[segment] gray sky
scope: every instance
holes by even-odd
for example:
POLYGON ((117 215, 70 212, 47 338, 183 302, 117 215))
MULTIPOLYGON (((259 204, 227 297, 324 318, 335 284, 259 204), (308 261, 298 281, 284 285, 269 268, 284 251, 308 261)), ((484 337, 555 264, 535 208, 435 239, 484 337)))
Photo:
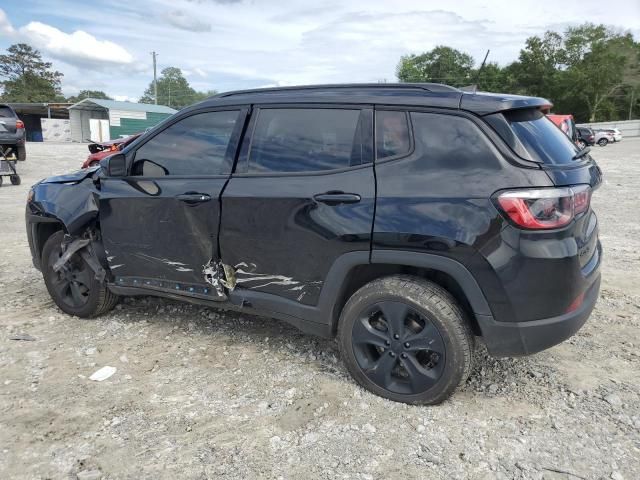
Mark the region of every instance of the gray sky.
POLYGON ((485 2, 463 0, 450 2, 357 0, 351 1, 318 0, 314 3, 290 0, 276 2, 263 0, 95 0, 91 2, 64 0, 9 0, 0 4, 0 50, 20 40, 32 44, 64 74, 63 89, 65 94, 75 94, 81 89, 101 89, 120 99, 138 99, 152 78, 151 50, 158 51, 159 68, 174 66, 181 68, 194 88, 224 90, 275 85, 346 82, 394 81, 397 62, 402 54, 423 52, 441 44, 455 47, 472 55, 479 64, 487 48, 491 49, 490 60, 505 64, 515 60, 526 38, 549 29, 559 30, 588 21, 603 23, 631 32, 640 39, 640 0, 581 1, 565 0, 508 1, 500 0, 485 2))

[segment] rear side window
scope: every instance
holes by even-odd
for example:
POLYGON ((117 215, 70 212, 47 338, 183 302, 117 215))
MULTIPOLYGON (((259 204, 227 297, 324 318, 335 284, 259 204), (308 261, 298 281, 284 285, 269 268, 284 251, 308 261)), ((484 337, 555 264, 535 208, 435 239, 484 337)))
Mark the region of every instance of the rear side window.
MULTIPOLYGON (((463 182, 467 180, 465 171, 483 172, 484 173, 501 168, 497 158, 497 153, 485 134, 471 121, 460 116, 428 113, 411 112, 411 122, 413 126, 417 152, 425 158, 425 168, 447 172, 455 172, 450 181, 463 182)), ((474 172, 473 178, 477 180, 482 177, 474 172)), ((447 177, 441 175, 442 180, 447 177)))
POLYGON ((400 111, 392 111, 380 110, 376 112, 376 154, 378 160, 405 155, 408 153, 411 147, 408 119, 406 112, 400 111))
POLYGON ((569 138, 537 109, 507 111, 504 115, 514 132, 534 161, 551 165, 565 165, 571 162, 578 149, 569 138))
POLYGON ((14 117, 14 113, 13 112, 9 107, 5 106, 0 106, 0 117, 6 118, 10 118, 14 117))
POLYGON ((209 112, 192 115, 176 122, 155 136, 137 149, 132 173, 136 175, 151 176, 178 175, 217 175, 228 173, 224 171, 224 161, 229 142, 239 114, 238 110, 228 111, 209 112))
POLYGON ((340 109, 260 109, 251 143, 249 158, 249 173, 292 172, 309 172, 339 169, 362 164, 362 146, 360 120, 360 110, 340 109))

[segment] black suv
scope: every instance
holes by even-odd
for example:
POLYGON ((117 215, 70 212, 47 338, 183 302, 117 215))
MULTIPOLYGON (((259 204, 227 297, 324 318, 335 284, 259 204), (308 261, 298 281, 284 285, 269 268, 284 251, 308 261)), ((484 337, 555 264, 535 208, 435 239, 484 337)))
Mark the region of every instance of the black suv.
POLYGON ((307 332, 337 339, 348 370, 362 387, 386 398, 409 403, 439 403, 466 380, 471 368, 474 337, 482 337, 492 355, 509 356, 535 353, 567 339, 585 323, 599 295, 601 250, 596 217, 590 207, 591 192, 601 183, 601 171, 585 149, 581 151, 541 113, 550 103, 539 98, 464 92, 441 84, 377 84, 297 87, 224 93, 182 110, 94 168, 44 180, 31 188, 26 213, 28 237, 35 267, 41 269, 50 295, 64 312, 82 317, 96 316, 114 307, 120 295, 153 295, 234 309, 284 320, 307 332))
MULTIPOLYGON (((25 136, 25 128, 24 124, 18 117, 15 111, 10 105, 4 104, 0 104, 0 149, 4 152, 7 157, 14 157, 18 160, 26 160, 25 136)), ((0 154, 0 159, 3 157, 0 154)))
POLYGON ((588 146, 592 146, 596 143, 594 131, 590 128, 584 127, 577 127, 576 131, 577 133, 577 142, 580 147, 584 148, 588 146))

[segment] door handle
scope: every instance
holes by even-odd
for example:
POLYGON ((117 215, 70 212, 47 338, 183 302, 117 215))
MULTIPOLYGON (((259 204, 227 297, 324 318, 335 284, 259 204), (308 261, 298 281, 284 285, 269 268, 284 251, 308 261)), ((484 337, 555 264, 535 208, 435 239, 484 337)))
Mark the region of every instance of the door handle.
POLYGON ((198 193, 192 192, 194 193, 186 193, 177 195, 175 198, 180 201, 190 204, 194 204, 206 202, 211 200, 211 196, 205 193, 198 193))
POLYGON ((328 192, 323 194, 318 194, 313 197, 315 201, 323 203, 330 205, 347 204, 352 203, 358 203, 361 199, 360 195, 351 193, 337 192, 328 192))

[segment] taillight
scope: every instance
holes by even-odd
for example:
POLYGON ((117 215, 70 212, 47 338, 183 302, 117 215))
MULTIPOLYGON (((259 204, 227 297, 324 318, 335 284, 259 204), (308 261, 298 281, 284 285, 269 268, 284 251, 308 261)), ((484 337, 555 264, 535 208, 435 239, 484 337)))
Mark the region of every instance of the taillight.
POLYGON ((16 129, 24 129, 25 127, 24 122, 20 120, 16 120, 16 129))
POLYGON ((560 228, 570 223, 576 215, 588 210, 590 202, 591 189, 587 184, 573 187, 541 189, 527 189, 507 191, 499 194, 497 198, 498 204, 511 221, 520 227, 534 230, 560 228))

